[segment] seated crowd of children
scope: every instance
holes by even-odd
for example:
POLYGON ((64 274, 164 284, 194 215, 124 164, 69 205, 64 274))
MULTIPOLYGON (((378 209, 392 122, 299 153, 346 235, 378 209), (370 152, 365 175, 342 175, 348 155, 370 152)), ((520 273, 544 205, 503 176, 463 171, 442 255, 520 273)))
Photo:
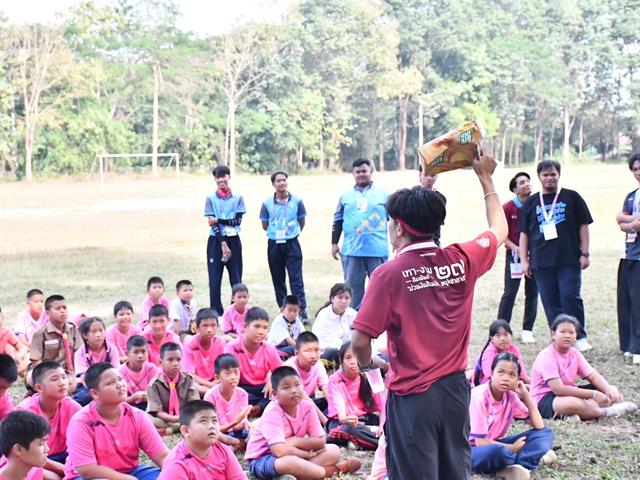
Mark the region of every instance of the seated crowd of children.
MULTIPOLYGON (((162 279, 152 276, 147 285, 148 295, 141 307, 138 325, 134 325, 134 309, 129 301, 119 301, 113 308, 114 322, 108 329, 103 319, 92 316, 70 321, 65 298, 59 295, 44 296, 41 290, 29 290, 26 310, 19 315, 14 332, 0 325, 0 370, 0 480, 77 478, 144 479, 248 478, 234 453, 244 452, 245 467, 258 479, 285 478, 323 478, 356 471, 362 466, 358 458, 342 458, 339 446, 376 451, 370 480, 387 479, 384 458, 385 391, 381 371, 361 372, 350 344, 351 325, 357 313, 349 307, 352 291, 345 283, 332 286, 328 302, 318 312, 311 331, 306 331, 299 317, 300 305, 296 296, 286 296, 279 315, 271 321, 265 309, 250 306, 247 286, 240 284, 233 286, 232 303, 224 312, 195 308, 192 283, 184 279, 176 284, 176 301, 165 299, 162 279), (20 375, 24 375, 28 393, 15 408, 7 391, 20 375), (161 436, 180 434, 183 440, 169 451, 161 436), (139 464, 141 450, 156 466, 139 464)), ((553 342, 538 354, 529 376, 507 321, 497 320, 490 326, 489 337, 471 373, 470 432, 473 471, 498 474, 498 478, 527 479, 530 471, 554 461, 553 432, 543 424, 543 418, 591 419, 623 415, 637 410, 634 403, 624 401, 621 393, 596 372, 576 348, 577 320, 561 314, 551 327, 553 342), (514 419, 527 420, 532 430, 505 437, 514 419), (589 383, 577 386, 576 376, 589 383)), ((375 349, 383 360, 385 348, 375 349)))

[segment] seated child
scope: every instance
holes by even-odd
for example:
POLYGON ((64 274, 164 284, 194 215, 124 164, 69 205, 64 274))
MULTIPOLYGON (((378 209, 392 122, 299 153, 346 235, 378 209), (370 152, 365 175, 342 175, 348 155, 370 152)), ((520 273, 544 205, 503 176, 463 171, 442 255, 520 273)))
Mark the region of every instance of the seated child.
POLYGON ((87 389, 83 383, 82 376, 87 369, 93 364, 103 362, 109 363, 116 368, 120 365, 119 355, 116 347, 112 344, 108 344, 106 340, 106 328, 103 320, 97 317, 89 317, 82 320, 78 328, 83 340, 83 344, 75 353, 75 357, 74 362, 76 374, 78 378, 78 386, 73 398, 76 402, 83 406, 87 404, 92 400, 87 389))
POLYGON ((179 432, 179 414, 181 406, 191 401, 200 399, 196 383, 191 374, 182 371, 182 354, 180 345, 170 342, 163 345, 160 350, 161 363, 160 361, 161 371, 149 385, 147 391, 147 412, 152 415, 155 428, 164 429, 167 434, 179 432))
POLYGON ((127 301, 120 301, 113 307, 115 323, 107 328, 106 339, 108 343, 115 345, 118 351, 119 359, 122 364, 127 360, 127 343, 128 339, 135 335, 141 335, 142 331, 135 325, 133 325, 133 308, 131 303, 127 301))
POLYGON ((249 300, 249 292, 247 286, 241 283, 239 283, 232 286, 232 304, 224 311, 223 318, 223 331, 224 337, 227 342, 236 338, 244 332, 245 326, 245 321, 248 310, 251 308, 248 304, 249 300))
POLYGON ((22 376, 26 371, 28 364, 29 349, 12 331, 4 327, 4 318, 1 308, 0 310, 0 353, 5 353, 11 356, 17 364, 18 374, 22 376))
POLYGON ((32 289, 27 292, 26 299, 27 308, 18 314, 14 330, 14 332, 23 343, 30 348, 32 338, 35 331, 44 325, 47 319, 46 313, 44 309, 44 295, 42 291, 38 289, 32 289))
POLYGON ((316 315, 316 319, 312 328, 313 333, 317 336, 320 342, 321 352, 321 358, 325 360, 332 369, 336 369, 338 362, 338 352, 343 343, 350 341, 351 337, 351 327, 356 316, 357 312, 349 306, 352 296, 352 290, 347 284, 341 283, 337 283, 331 288, 328 302, 323 305, 316 315))
POLYGON ((162 305, 154 305, 149 312, 149 326, 143 334, 148 343, 149 355, 149 361, 157 365, 160 365, 160 347, 166 343, 172 342, 181 345, 180 339, 172 330, 168 329, 168 309, 162 305))
POLYGON ((31 412, 25 411, 13 411, 0 424, 0 453, 4 456, 0 462, 0 478, 7 480, 43 480, 43 467, 46 463, 48 450, 47 441, 47 436, 50 430, 48 423, 41 417, 31 412))
POLYGON ((490 381, 491 377, 491 368, 495 357, 502 352, 509 352, 514 354, 518 359, 520 366, 520 379, 526 384, 530 384, 531 380, 527 374, 524 360, 523 360, 519 349, 513 342, 513 337, 510 325, 504 320, 500 319, 491 323, 489 330, 489 337, 475 364, 474 372, 473 385, 478 385, 490 381))
POLYGON ((285 297, 281 310, 281 314, 274 318, 269 333, 268 341, 278 349, 283 358, 290 358, 294 353, 297 337, 305 330, 302 322, 299 317, 300 307, 298 298, 294 295, 289 295, 285 297))
POLYGON ((143 330, 146 328, 150 315, 150 311, 154 305, 162 305, 168 310, 170 306, 169 300, 164 297, 164 293, 165 289, 163 280, 159 277, 150 277, 147 282, 147 296, 140 307, 139 324, 140 329, 143 330))
POLYGON ((623 402, 623 395, 591 366, 584 357, 575 347, 579 322, 573 317, 562 313, 554 321, 551 327, 553 342, 539 353, 534 362, 532 369, 532 384, 531 393, 543 418, 576 416, 583 420, 614 416, 616 417, 637 411, 637 406, 631 402, 623 402), (590 383, 577 388, 576 376, 586 380, 590 383))
POLYGON ((13 404, 12 399, 8 391, 18 377, 17 366, 13 358, 6 354, 0 354, 0 420, 4 419, 13 409, 13 404))
POLYGON ((249 393, 249 404, 256 406, 252 409, 251 416, 259 416, 263 409, 268 405, 271 394, 271 384, 269 380, 272 371, 282 364, 277 348, 266 342, 269 325, 269 318, 267 312, 259 307, 252 307, 247 313, 245 320, 245 331, 236 339, 226 344, 225 353, 229 353, 237 358, 240 366, 240 387, 249 393))
POLYGON ((148 361, 148 345, 146 340, 143 336, 135 335, 130 338, 127 342, 127 361, 119 367, 119 371, 127 386, 127 395, 126 402, 139 409, 146 411, 147 405, 147 390, 150 383, 160 372, 160 368, 156 365, 148 361))
POLYGON ((51 429, 47 438, 48 452, 48 460, 43 467, 60 478, 64 477, 64 466, 67 456, 67 429, 70 421, 74 414, 82 408, 79 404, 67 395, 69 387, 67 375, 62 367, 58 362, 46 361, 41 363, 33 369, 32 378, 36 395, 25 398, 16 408, 30 411, 44 418, 49 424, 51 429))
POLYGON ((56 361, 61 364, 67 374, 70 384, 70 392, 74 393, 76 386, 76 381, 74 365, 74 354, 83 344, 83 340, 75 324, 68 321, 68 313, 66 300, 60 295, 51 295, 45 301, 45 307, 49 320, 33 334, 30 354, 31 366, 35 366, 43 361, 56 361))
POLYGON ((169 452, 158 480, 200 480, 211 479, 246 480, 247 477, 237 459, 228 447, 220 443, 219 438, 218 419, 213 405, 209 402, 201 400, 196 400, 188 403, 180 409, 180 431, 183 439, 169 452))
POLYGON ((551 450, 554 436, 552 431, 545 427, 541 416, 534 401, 524 383, 520 379, 520 359, 512 352, 500 352, 492 362, 492 374, 490 380, 472 389, 470 404, 470 440, 472 456, 472 468, 474 472, 486 474, 498 472, 498 478, 529 478, 529 471, 537 469, 543 456, 555 459, 555 453, 551 450), (514 418, 527 418, 532 429, 506 437, 505 436, 514 418))
POLYGON ((168 450, 147 414, 131 406, 126 403, 126 386, 117 369, 107 363, 98 363, 91 366, 85 374, 84 380, 93 399, 91 403, 83 408, 72 417, 67 433, 68 457, 65 466, 65 479, 88 478, 100 478, 104 479, 123 478, 123 474, 133 476, 140 480, 154 480, 159 474, 159 468, 139 464, 140 449, 158 466, 162 466, 168 450))
POLYGON ((245 459, 249 464, 249 470, 258 480, 271 479, 283 475, 291 475, 297 478, 322 479, 338 473, 353 473, 360 468, 362 462, 352 457, 340 462, 340 449, 335 445, 326 444, 325 435, 312 402, 304 398, 302 386, 297 372, 291 367, 283 366, 274 370, 270 380, 275 398, 268 405, 262 417, 256 422, 250 436, 245 459))
POLYGON ((197 334, 188 340, 183 349, 184 356, 183 361, 184 370, 192 374, 194 378, 200 387, 199 391, 203 394, 214 385, 214 365, 216 358, 224 352, 225 344, 224 340, 216 335, 218 328, 218 319, 215 311, 210 309, 202 309, 198 311, 195 322, 197 329, 197 334))
POLYGON ((284 364, 292 367, 297 371, 301 379, 306 396, 313 400, 317 406, 322 412, 327 409, 328 388, 329 380, 324 366, 320 359, 320 348, 317 336, 311 332, 301 332, 296 341, 296 345, 295 356, 287 360, 284 364), (322 391, 323 397, 316 398, 316 394, 318 390, 322 391))
POLYGON ((385 409, 381 394, 374 394, 365 375, 361 373, 355 356, 351 347, 351 342, 347 342, 339 349, 339 358, 340 368, 329 377, 328 396, 328 415, 329 420, 327 424, 328 440, 340 444, 352 442, 359 447, 370 450, 375 450, 378 445, 377 429, 370 426, 380 426, 380 413, 385 409))
POLYGON ((176 285, 176 291, 177 297, 170 303, 169 312, 170 323, 174 332, 178 335, 183 343, 191 336, 195 335, 196 332, 195 321, 197 309, 197 305, 193 297, 193 284, 188 280, 179 280, 176 285))
POLYGON ((249 404, 247 392, 238 387, 240 376, 240 370, 238 361, 232 354, 223 354, 215 359, 215 372, 217 383, 205 394, 204 399, 212 403, 217 412, 221 435, 220 441, 240 451, 244 445, 242 441, 247 438, 249 431, 249 422, 247 417, 251 410, 249 404))

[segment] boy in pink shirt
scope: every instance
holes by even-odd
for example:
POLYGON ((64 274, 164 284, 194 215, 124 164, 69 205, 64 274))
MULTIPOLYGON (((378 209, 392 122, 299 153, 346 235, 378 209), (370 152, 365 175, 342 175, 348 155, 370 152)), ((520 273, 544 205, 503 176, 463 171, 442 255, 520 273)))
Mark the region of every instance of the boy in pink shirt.
POLYGON ((254 417, 259 415, 269 403, 271 392, 271 384, 269 380, 272 371, 282 364, 280 356, 276 348, 267 342, 269 323, 268 313, 260 307, 253 307, 247 313, 245 321, 245 332, 236 339, 226 345, 224 353, 229 353, 237 358, 240 366, 240 387, 249 393, 249 403, 254 406, 250 415, 254 417))
POLYGON ((149 353, 149 361, 159 366, 160 364, 160 349, 164 344, 169 342, 176 343, 181 346, 182 344, 178 336, 173 331, 168 328, 169 323, 168 312, 167 308, 162 305, 154 305, 149 312, 149 325, 144 334, 144 336, 148 343, 149 353))
POLYGON ((127 342, 129 338, 135 335, 140 335, 142 332, 137 326, 133 325, 133 308, 130 302, 126 301, 120 301, 114 305, 114 315, 115 323, 107 328, 106 338, 107 342, 116 346, 119 356, 119 361, 123 364, 127 359, 127 342))
POLYGON ((199 390, 202 395, 214 385, 214 362, 218 356, 224 353, 225 343, 221 337, 216 336, 218 325, 217 315, 214 310, 208 309, 202 309, 197 312, 195 323, 196 322, 197 334, 189 339, 184 346, 183 353, 183 366, 184 370, 192 374, 194 378, 199 385, 199 390))
POLYGON ((305 399, 299 376, 292 367, 283 366, 274 370, 270 378, 275 398, 266 408, 263 415, 256 423, 250 437, 245 458, 249 463, 249 471, 260 480, 264 480, 283 475, 292 475, 297 478, 322 479, 338 473, 353 473, 360 468, 362 462, 351 457, 340 462, 340 450, 336 445, 326 444, 325 433, 315 411, 315 407, 311 401, 305 399))
POLYGON ((17 379, 18 375, 17 366, 13 358, 6 354, 0 354, 0 420, 4 419, 13 409, 13 403, 11 397, 8 393, 9 389, 17 379))
POLYGON ((94 401, 75 414, 70 422, 67 434, 68 450, 69 454, 65 466, 65 479, 74 479, 79 477, 119 479, 129 475, 141 480, 154 480, 159 475, 159 468, 139 464, 139 454, 141 449, 157 466, 162 466, 168 450, 153 425, 148 415, 126 403, 126 386, 117 369, 106 363, 98 363, 91 366, 85 375, 85 382, 94 401))
POLYGON ((236 338, 244 332, 245 326, 245 322, 247 313, 251 307, 248 305, 249 299, 249 292, 247 286, 241 283, 239 283, 232 286, 232 304, 223 312, 223 333, 226 341, 230 341, 236 338))
POLYGON ((318 338, 315 334, 309 331, 305 331, 298 336, 296 343, 295 356, 288 359, 284 364, 292 367, 297 371, 302 381, 305 394, 312 399, 321 412, 327 409, 328 388, 329 380, 324 365, 320 360, 320 346, 318 338), (323 397, 316 398, 316 394, 319 389, 323 393, 323 397))
POLYGON ((156 305, 162 305, 168 310, 170 306, 170 302, 164 295, 165 289, 163 280, 159 277, 150 277, 147 283, 147 291, 148 295, 141 305, 140 310, 140 317, 139 326, 141 330, 145 329, 147 325, 152 307, 156 305))
POLYGON ((24 411, 15 411, 10 414, 0 424, 0 453, 4 456, 0 461, 0 479, 7 480, 43 480, 43 467, 47 460, 48 447, 46 442, 49 431, 49 426, 45 420, 32 412, 24 411))
POLYGON ((32 336, 34 332, 44 325, 47 319, 46 313, 44 309, 44 295, 42 291, 38 289, 32 289, 27 292, 26 299, 27 308, 18 314, 14 330, 14 332, 23 343, 30 348, 32 336))
POLYGON ((169 452, 158 480, 246 480, 247 477, 237 459, 228 447, 219 442, 219 425, 214 406, 209 402, 201 400, 194 400, 183 406, 180 412, 180 429, 183 439, 169 452))
POLYGON ((141 410, 146 411, 147 405, 147 388, 152 381, 160 372, 160 368, 156 365, 148 361, 148 344, 145 338, 139 335, 134 335, 127 342, 127 361, 119 367, 119 371, 127 386, 127 395, 126 402, 141 410))

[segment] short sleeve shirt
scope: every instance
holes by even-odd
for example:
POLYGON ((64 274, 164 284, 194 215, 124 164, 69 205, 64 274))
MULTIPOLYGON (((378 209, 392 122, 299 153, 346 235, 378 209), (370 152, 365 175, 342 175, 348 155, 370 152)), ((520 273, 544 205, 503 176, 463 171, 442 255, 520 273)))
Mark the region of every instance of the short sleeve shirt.
POLYGON ((329 305, 319 311, 313 324, 312 331, 319 338, 320 347, 322 352, 329 348, 339 349, 343 343, 351 339, 351 331, 353 323, 357 315, 357 311, 348 306, 343 314, 339 315, 334 312, 331 305, 329 305))
POLYGON ((14 409, 12 398, 6 391, 0 398, 0 420, 2 420, 14 409))
POLYGON ((373 399, 375 404, 374 408, 368 409, 359 396, 360 386, 362 379, 361 375, 352 380, 348 379, 344 374, 342 370, 338 370, 329 377, 328 394, 328 411, 327 416, 330 418, 338 418, 339 415, 354 415, 359 417, 370 413, 381 412, 384 408, 382 399, 379 393, 373 395, 373 399))
POLYGON ((298 237, 301 231, 300 220, 306 217, 307 213, 304 205, 302 201, 299 197, 289 194, 287 200, 283 201, 276 199, 275 193, 263 202, 260 212, 260 220, 268 223, 266 234, 268 239, 276 241, 285 241, 298 237))
POLYGON ((160 348, 166 343, 172 342, 182 346, 182 344, 179 338, 173 331, 167 330, 164 337, 160 342, 156 342, 151 331, 147 330, 144 335, 148 343, 149 359, 153 364, 160 365, 160 348))
POLYGON ((14 329, 15 335, 24 335, 27 341, 31 343, 34 332, 45 324, 48 318, 47 314, 45 310, 41 312, 38 319, 34 321, 29 308, 27 308, 18 314, 18 315, 14 329))
POLYGON ((268 341, 272 345, 277 346, 283 344, 289 338, 295 341, 304 330, 304 325, 298 316, 293 323, 289 323, 282 314, 281 314, 273 319, 269 332, 268 341))
POLYGON ((220 384, 216 384, 212 388, 208 390, 203 399, 210 402, 215 406, 220 425, 226 425, 232 422, 238 414, 249 405, 248 398, 248 393, 244 390, 238 387, 234 388, 230 399, 226 400, 220 391, 220 384))
POLYGON ((317 389, 328 386, 329 380, 326 370, 322 361, 318 361, 315 365, 311 366, 309 370, 305 371, 299 364, 296 356, 293 356, 283 363, 293 368, 297 371, 301 379, 305 393, 312 398, 315 396, 317 389))
MULTIPOLYGON (((211 195, 206 198, 204 212, 205 217, 213 216, 222 220, 231 220, 235 219, 237 215, 246 213, 245 203, 242 195, 237 195, 232 193, 226 197, 220 197, 216 191, 211 195)), ((232 226, 219 224, 215 226, 219 228, 223 236, 236 236, 240 231, 240 226, 232 226)), ((216 236, 216 228, 212 227, 210 231, 211 236, 216 236)))
MULTIPOLYGON (((624 258, 628 260, 640 260, 640 234, 632 232, 627 232, 625 235, 625 243, 624 258)), ((623 204, 622 210, 625 214, 632 215, 640 215, 640 189, 637 189, 627 195, 623 204)))
POLYGON ((183 370, 196 375, 209 381, 213 380, 214 376, 214 364, 217 357, 224 353, 225 343, 223 339, 217 336, 214 336, 208 349, 205 349, 201 343, 201 337, 199 333, 185 343, 183 350, 183 370))
POLYGON ((246 480, 247 477, 237 459, 227 446, 217 442, 209 449, 209 453, 206 458, 201 458, 187 446, 185 442, 181 441, 169 453, 163 463, 163 468, 157 480, 246 480))
POLYGON ((15 347, 19 341, 16 335, 10 330, 4 327, 0 327, 0 353, 6 353, 6 345, 10 345, 15 347))
MULTIPOLYGON (((488 382, 491 378, 491 367, 495 358, 500 352, 493 343, 489 342, 481 357, 481 376, 480 383, 488 382)), ((515 355, 518 359, 520 366, 520 373, 519 378, 524 381, 528 378, 526 366, 519 349, 515 344, 511 344, 509 348, 506 351, 515 355)))
MULTIPOLYGON (((148 295, 141 305, 140 310, 139 318, 140 318, 139 326, 142 330, 146 327, 149 319, 149 313, 151 309, 155 304, 148 295)), ((170 307, 170 303, 168 299, 163 296, 159 300, 158 304, 163 305, 168 310, 170 307)))
POLYGON ((239 335, 243 333, 245 328, 245 324, 244 324, 247 313, 252 306, 246 305, 244 310, 241 314, 232 304, 224 311, 223 316, 223 320, 222 325, 223 329, 223 333, 235 333, 239 335))
MULTIPOLYGON (((170 388, 163 374, 158 374, 147 388, 147 412, 153 414, 161 411, 164 412, 169 412, 170 394, 170 388)), ((191 401, 200 399, 196 382, 190 374, 185 372, 181 372, 179 381, 176 387, 178 395, 180 407, 191 401)))
POLYGON ((145 362, 139 372, 132 371, 127 362, 122 364, 119 369, 120 373, 127 385, 128 394, 131 395, 141 391, 147 392, 148 386, 160 372, 160 368, 156 365, 150 362, 145 362))
POLYGON ((67 373, 74 373, 74 365, 67 365, 67 357, 64 345, 64 340, 63 335, 67 336, 71 352, 71 357, 73 362, 73 353, 79 349, 84 343, 82 338, 75 324, 68 322, 65 323, 63 331, 58 330, 52 322, 50 320, 33 334, 30 357, 31 361, 56 361, 61 364, 67 373))
POLYGON ((229 353, 236 357, 240 366, 240 384, 256 386, 266 384, 268 374, 283 364, 277 349, 272 345, 264 341, 255 353, 251 354, 246 348, 244 344, 244 335, 242 335, 225 346, 225 353, 229 353))
POLYGON ((127 354, 127 350, 126 345, 129 338, 135 335, 140 335, 141 331, 138 327, 134 325, 130 325, 127 334, 120 332, 116 323, 107 328, 106 337, 107 342, 112 343, 117 349, 120 358, 125 358, 127 354))
MULTIPOLYGON (((519 224, 520 213, 523 203, 516 197, 503 205, 503 208, 508 226, 508 239, 517 245, 519 244, 519 233, 520 235, 519 224)), ((505 243, 505 247, 509 252, 508 248, 505 243)))

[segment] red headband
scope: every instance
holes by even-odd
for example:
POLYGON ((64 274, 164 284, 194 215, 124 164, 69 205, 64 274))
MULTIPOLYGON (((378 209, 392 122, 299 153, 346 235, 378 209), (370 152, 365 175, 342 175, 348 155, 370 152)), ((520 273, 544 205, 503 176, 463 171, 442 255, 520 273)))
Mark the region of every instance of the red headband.
POLYGON ((420 238, 428 238, 432 237, 432 234, 428 234, 417 230, 406 223, 403 219, 397 218, 398 219, 393 219, 402 226, 405 231, 414 236, 420 238))

